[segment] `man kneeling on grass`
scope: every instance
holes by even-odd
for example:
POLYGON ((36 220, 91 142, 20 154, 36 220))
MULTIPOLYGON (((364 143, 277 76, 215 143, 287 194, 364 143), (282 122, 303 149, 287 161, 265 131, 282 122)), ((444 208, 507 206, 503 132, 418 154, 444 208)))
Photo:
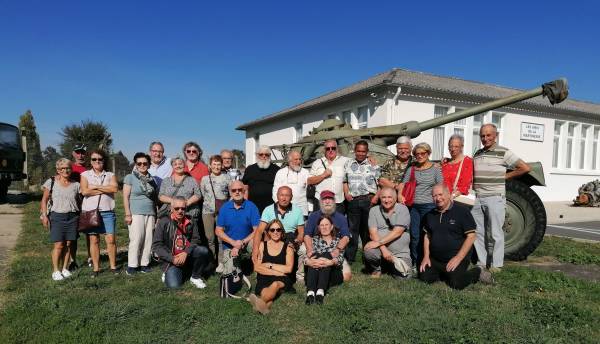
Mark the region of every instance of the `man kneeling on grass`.
POLYGON ((493 282, 491 275, 487 270, 482 270, 479 266, 467 271, 470 261, 471 251, 475 238, 476 223, 469 209, 452 201, 451 195, 447 187, 443 184, 438 184, 433 187, 432 192, 433 199, 436 204, 436 208, 426 215, 424 221, 424 230, 426 234, 424 238, 424 256, 420 268, 420 279, 428 283, 444 280, 450 287, 458 290, 463 289, 470 284, 479 281, 489 284, 493 282))
POLYGON ((206 285, 202 279, 201 275, 212 257, 207 247, 198 245, 200 239, 198 229, 195 221, 191 221, 185 214, 186 206, 186 199, 178 196, 173 198, 171 205, 171 215, 160 219, 155 228, 152 247, 153 254, 163 261, 164 283, 169 288, 177 288, 181 287, 187 277, 191 275, 190 282, 199 289, 204 289, 206 285))

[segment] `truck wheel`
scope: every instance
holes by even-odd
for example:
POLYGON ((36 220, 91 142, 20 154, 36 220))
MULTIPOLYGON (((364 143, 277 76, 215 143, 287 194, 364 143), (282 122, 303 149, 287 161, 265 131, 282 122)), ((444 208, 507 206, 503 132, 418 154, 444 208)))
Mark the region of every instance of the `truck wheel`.
POLYGON ((526 184, 518 180, 508 180, 506 183, 506 209, 505 222, 503 226, 503 230, 505 234, 505 258, 509 260, 514 260, 518 261, 526 259, 538 246, 542 241, 545 233, 547 217, 545 209, 541 200, 533 190, 526 184))

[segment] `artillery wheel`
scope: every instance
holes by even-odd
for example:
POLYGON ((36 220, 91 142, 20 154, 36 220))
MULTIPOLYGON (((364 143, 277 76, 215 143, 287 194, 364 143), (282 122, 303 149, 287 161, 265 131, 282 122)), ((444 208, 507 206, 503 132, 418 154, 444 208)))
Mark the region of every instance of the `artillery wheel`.
POLYGON ((518 180, 508 180, 506 183, 506 209, 505 222, 503 226, 503 230, 505 234, 505 258, 509 260, 514 260, 518 261, 526 259, 528 255, 534 251, 542 241, 545 233, 547 217, 545 209, 541 200, 533 190, 526 184, 518 180))

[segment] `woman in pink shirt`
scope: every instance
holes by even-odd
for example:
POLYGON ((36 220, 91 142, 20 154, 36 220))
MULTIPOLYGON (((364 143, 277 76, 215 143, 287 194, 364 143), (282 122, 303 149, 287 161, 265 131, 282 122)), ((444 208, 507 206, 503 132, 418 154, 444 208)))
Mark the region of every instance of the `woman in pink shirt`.
POLYGON ((445 158, 442 163, 442 174, 444 183, 448 188, 454 198, 460 195, 467 195, 471 187, 473 176, 473 159, 463 154, 464 143, 464 139, 461 135, 455 134, 450 137, 448 143, 448 147, 451 157, 449 158, 445 158), (460 171, 458 179, 456 178, 460 171))

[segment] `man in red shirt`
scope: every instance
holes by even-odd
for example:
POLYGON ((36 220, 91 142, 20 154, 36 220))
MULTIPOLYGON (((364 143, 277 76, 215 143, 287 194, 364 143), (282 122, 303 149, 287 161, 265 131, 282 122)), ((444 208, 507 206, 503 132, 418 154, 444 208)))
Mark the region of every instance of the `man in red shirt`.
POLYGON ((183 146, 183 153, 185 157, 186 163, 184 169, 184 171, 191 175, 195 179, 198 184, 200 184, 202 178, 208 175, 209 171, 207 165, 203 163, 201 159, 202 155, 202 150, 196 142, 192 142, 190 141, 183 146))
POLYGON ((72 170, 71 174, 71 178, 75 181, 80 182, 80 174, 87 170, 86 163, 86 156, 87 146, 84 144, 75 144, 72 152, 73 162, 71 166, 72 170))

